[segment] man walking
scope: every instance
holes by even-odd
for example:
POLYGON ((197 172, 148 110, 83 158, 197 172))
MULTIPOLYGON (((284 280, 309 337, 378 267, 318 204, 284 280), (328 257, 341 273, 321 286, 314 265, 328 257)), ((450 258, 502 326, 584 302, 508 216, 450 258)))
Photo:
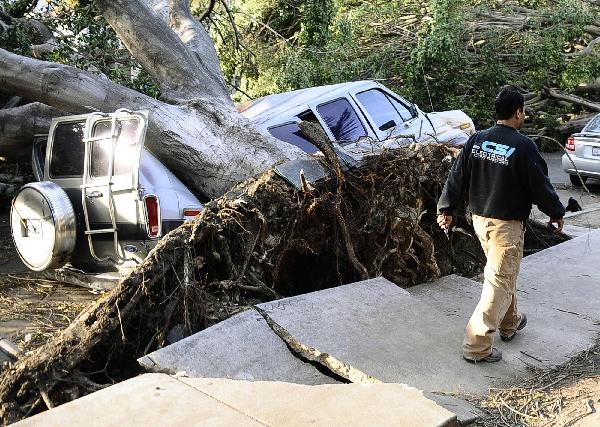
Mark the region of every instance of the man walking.
POLYGON ((497 124, 489 129, 474 134, 467 142, 453 165, 438 203, 438 223, 443 230, 451 227, 455 210, 459 207, 466 192, 473 215, 473 227, 480 241, 487 259, 484 274, 485 279, 480 300, 467 324, 463 347, 463 357, 470 362, 496 362, 502 359, 502 351, 493 347, 494 332, 498 330, 503 341, 510 341, 527 323, 526 315, 517 311, 516 283, 522 257, 525 222, 529 216, 533 204, 550 217, 549 225, 556 224, 555 233, 562 231, 565 210, 549 180, 547 165, 540 155, 534 142, 518 132, 525 119, 524 98, 515 88, 507 87, 500 91, 495 101, 497 124))

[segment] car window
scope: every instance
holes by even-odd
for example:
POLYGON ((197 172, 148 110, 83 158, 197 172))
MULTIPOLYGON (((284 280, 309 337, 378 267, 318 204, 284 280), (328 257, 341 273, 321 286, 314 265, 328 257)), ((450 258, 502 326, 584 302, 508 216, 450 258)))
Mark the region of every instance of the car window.
POLYGON ((360 103, 373 120, 377 129, 383 131, 391 128, 411 118, 410 113, 406 107, 398 101, 390 97, 382 91, 378 89, 372 89, 356 94, 357 98, 360 103), (394 125, 391 124, 392 120, 394 125))
MULTIPOLYGON (((118 131, 118 135, 115 147, 113 175, 126 175, 132 173, 133 157, 135 155, 139 134, 140 121, 137 119, 129 119, 125 120, 118 120, 117 125, 118 131)), ((96 123, 93 129, 92 138, 105 137, 105 139, 96 140, 92 142, 91 150, 90 176, 95 178, 108 176, 108 170, 112 145, 111 134, 111 120, 96 123)))
POLYGON ((57 125, 54 132, 49 169, 50 176, 53 178, 70 177, 81 177, 83 174, 83 170, 85 146, 83 140, 83 131, 84 125, 80 122, 74 123, 62 123, 57 125))
POLYGON ((297 123, 289 123, 283 125, 272 127, 268 129, 269 133, 276 138, 298 147, 307 153, 312 154, 320 150, 316 147, 305 138, 297 123))
POLYGON ((597 115, 586 125, 584 131, 596 132, 600 131, 600 115, 597 115))
POLYGON ((354 109, 346 99, 342 98, 318 106, 317 110, 332 133, 336 141, 343 142, 354 142, 359 138, 368 134, 354 109))
POLYGON ((404 104, 393 97, 386 94, 387 98, 389 99, 396 109, 404 121, 407 121, 412 119, 413 117, 408 107, 404 104))

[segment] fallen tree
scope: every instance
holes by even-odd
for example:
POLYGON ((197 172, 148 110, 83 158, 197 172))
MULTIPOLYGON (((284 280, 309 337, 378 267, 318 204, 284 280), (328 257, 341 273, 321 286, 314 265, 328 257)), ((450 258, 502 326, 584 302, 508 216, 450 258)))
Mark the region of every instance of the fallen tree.
POLYGON ((298 148, 262 134, 246 119, 237 112, 226 88, 212 41, 202 25, 193 18, 188 2, 183 0, 157 1, 152 0, 114 1, 97 0, 93 3, 102 13, 127 48, 160 87, 161 99, 156 99, 115 83, 98 74, 61 64, 43 61, 13 53, 0 49, 0 89, 43 104, 35 108, 19 107, 2 110, 0 116, 0 156, 10 159, 13 154, 26 152, 32 141, 33 123, 46 123, 48 118, 56 115, 56 109, 66 113, 109 112, 122 108, 150 111, 147 147, 195 193, 209 197, 220 196, 232 186, 265 170, 275 163, 304 155, 298 148), (22 132, 23 128, 30 128, 31 132, 22 132), (24 148, 16 148, 20 143, 24 148))
MULTIPOLYGON (((351 258, 342 236, 344 226, 349 233, 352 247, 357 249, 356 258, 369 277, 382 275, 404 286, 428 280, 452 269, 441 249, 446 238, 433 224, 432 208, 449 164, 445 159, 455 149, 431 145, 396 151, 368 161, 364 166, 342 178, 334 176, 311 191, 297 191, 271 170, 230 190, 225 196, 209 203, 201 216, 167 235, 140 266, 115 289, 84 312, 60 335, 4 372, 0 378, 0 416, 6 422, 12 422, 40 409, 42 389, 56 403, 63 401, 75 383, 78 395, 92 391, 117 374, 125 359, 129 365, 146 352, 165 344, 168 332, 177 325, 183 325, 187 335, 226 318, 250 304, 351 282, 364 276, 351 258), (342 228, 333 200, 338 197, 342 200, 339 209, 346 223, 342 228), (436 257, 435 238, 442 243, 436 257)), ((475 259, 457 267, 468 269, 481 262, 476 244, 471 246, 475 259)))

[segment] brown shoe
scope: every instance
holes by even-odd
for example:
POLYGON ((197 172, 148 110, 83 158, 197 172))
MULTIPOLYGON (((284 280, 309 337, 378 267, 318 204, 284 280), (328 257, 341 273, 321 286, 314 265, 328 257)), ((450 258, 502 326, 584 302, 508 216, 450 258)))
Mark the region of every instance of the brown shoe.
POLYGON ((527 318, 526 316, 523 312, 520 316, 519 322, 515 332, 512 335, 508 336, 504 336, 500 333, 500 339, 501 337, 502 341, 508 342, 512 340, 515 336, 517 331, 524 329, 527 324, 527 318))
POLYGON ((472 358, 467 356, 463 354, 463 358, 467 361, 471 363, 487 362, 490 363, 497 362, 501 360, 502 358, 502 352, 501 350, 494 347, 492 347, 492 352, 487 356, 483 358, 477 359, 472 358))

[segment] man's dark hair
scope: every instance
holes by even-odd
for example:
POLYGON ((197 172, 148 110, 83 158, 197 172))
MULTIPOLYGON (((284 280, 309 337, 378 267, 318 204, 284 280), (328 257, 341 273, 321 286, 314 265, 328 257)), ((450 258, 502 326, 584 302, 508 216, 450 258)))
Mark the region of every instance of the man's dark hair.
POLYGON ((524 107, 524 97, 515 87, 507 86, 502 89, 498 94, 495 100, 495 108, 498 121, 499 120, 506 120, 511 118, 516 111, 524 107))

